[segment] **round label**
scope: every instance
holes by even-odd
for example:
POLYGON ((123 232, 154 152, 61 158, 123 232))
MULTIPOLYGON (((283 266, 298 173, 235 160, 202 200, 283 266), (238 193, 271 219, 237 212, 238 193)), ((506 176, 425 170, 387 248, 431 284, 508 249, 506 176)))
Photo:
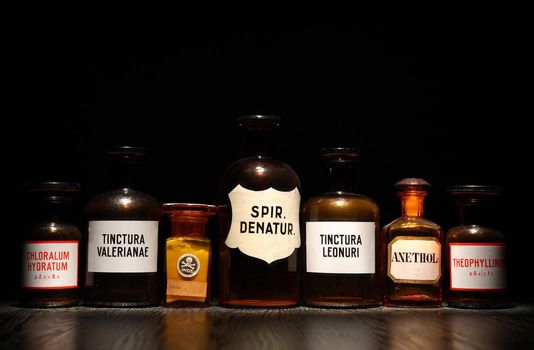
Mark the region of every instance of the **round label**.
POLYGON ((194 277, 199 272, 200 268, 200 261, 195 255, 191 254, 185 254, 180 256, 177 262, 177 269, 180 275, 187 278, 194 277))

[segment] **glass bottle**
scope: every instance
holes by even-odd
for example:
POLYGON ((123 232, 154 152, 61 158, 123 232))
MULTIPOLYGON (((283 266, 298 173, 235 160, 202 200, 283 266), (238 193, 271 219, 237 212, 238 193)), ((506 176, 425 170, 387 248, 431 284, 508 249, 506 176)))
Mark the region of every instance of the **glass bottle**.
POLYGON ((354 169, 359 153, 354 147, 324 148, 319 154, 325 162, 328 173, 329 191, 319 196, 310 199, 303 206, 302 220, 305 227, 304 249, 301 249, 304 269, 303 276, 303 303, 310 306, 325 307, 372 307, 381 305, 379 278, 379 261, 377 251, 379 244, 379 208, 373 200, 363 195, 354 193, 353 187, 354 169))
POLYGON ((502 188, 494 186, 470 185, 448 186, 447 191, 452 198, 458 210, 460 219, 460 225, 449 229, 446 236, 446 244, 448 279, 449 283, 446 300, 448 306, 466 308, 499 308, 507 306, 506 253, 506 241, 505 236, 497 227, 496 219, 501 216, 498 210, 498 199, 502 192, 502 188))
POLYGON ((22 306, 37 307, 63 307, 79 305, 81 299, 79 285, 79 255, 81 233, 77 225, 78 214, 76 204, 76 196, 79 191, 78 183, 56 182, 40 182, 42 183, 29 184, 26 189, 29 196, 30 205, 31 221, 25 232, 24 239, 22 243, 22 274, 21 279, 20 302, 22 306))
POLYGON ((169 216, 171 224, 171 231, 170 236, 166 241, 166 290, 165 305, 178 307, 201 306, 209 306, 210 297, 211 251, 212 247, 211 240, 206 237, 206 225, 210 217, 216 214, 217 206, 202 204, 176 203, 164 203, 163 208, 163 213, 169 216))
POLYGON ((249 142, 247 148, 249 156, 235 162, 228 167, 221 181, 221 190, 226 204, 220 207, 220 219, 221 233, 219 247, 219 298, 221 305, 229 306, 272 307, 285 307, 297 305, 299 298, 299 281, 297 268, 297 250, 300 246, 299 212, 300 208, 300 180, 292 168, 287 164, 270 157, 268 143, 272 131, 279 126, 280 118, 276 116, 253 115, 238 118, 238 125, 245 129, 249 142))
POLYGON ((395 187, 401 200, 401 216, 383 228, 382 261, 384 273, 384 306, 399 306, 440 307, 442 302, 442 273, 441 269, 442 261, 441 251, 442 247, 442 230, 437 224, 423 217, 424 203, 430 184, 423 179, 417 178, 405 178, 396 183, 395 187))
POLYGON ((112 148, 108 153, 114 166, 113 173, 117 189, 93 197, 86 206, 86 216, 89 222, 88 229, 86 285, 85 304, 94 306, 127 307, 159 305, 160 301, 160 277, 158 271, 158 222, 160 214, 160 204, 151 196, 139 191, 137 180, 142 162, 146 154, 146 148, 123 146, 112 148))

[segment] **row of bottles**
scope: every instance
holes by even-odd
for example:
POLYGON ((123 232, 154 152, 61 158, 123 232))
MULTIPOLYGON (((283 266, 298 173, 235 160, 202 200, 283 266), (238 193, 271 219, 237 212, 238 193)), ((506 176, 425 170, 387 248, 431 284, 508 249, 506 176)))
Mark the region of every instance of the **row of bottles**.
POLYGON ((485 186, 456 186, 448 189, 459 206, 462 225, 449 230, 445 239, 439 226, 423 217, 423 202, 430 185, 422 179, 403 179, 396 184, 402 210, 401 217, 380 229, 379 207, 372 199, 354 192, 352 187, 353 169, 359 154, 354 148, 331 148, 320 151, 329 175, 330 190, 324 194, 310 199, 301 206, 299 177, 290 166, 269 156, 267 142, 270 133, 279 126, 280 118, 275 116, 246 116, 238 119, 238 123, 248 132, 251 155, 230 165, 221 181, 222 205, 167 203, 161 206, 155 198, 137 190, 133 180, 145 154, 143 148, 119 147, 111 150, 117 174, 117 189, 94 197, 86 206, 87 234, 83 235, 72 222, 70 210, 74 193, 80 189, 75 183, 42 183, 28 189, 33 195, 35 224, 29 228, 23 244, 23 252, 21 301, 23 305, 39 307, 76 305, 81 301, 79 276, 85 275, 84 304, 96 306, 151 306, 161 304, 161 286, 165 286, 164 304, 170 306, 209 305, 212 258, 217 259, 219 304, 231 307, 287 307, 299 304, 320 307, 436 306, 442 305, 443 279, 448 282, 446 302, 452 307, 500 307, 505 305, 506 282, 505 241, 503 234, 486 222, 492 213, 486 212, 500 192, 500 188, 485 186), (216 255, 212 250, 212 243, 205 235, 207 221, 217 215, 220 229, 216 255), (170 223, 170 235, 165 242, 161 230, 162 217, 170 223))

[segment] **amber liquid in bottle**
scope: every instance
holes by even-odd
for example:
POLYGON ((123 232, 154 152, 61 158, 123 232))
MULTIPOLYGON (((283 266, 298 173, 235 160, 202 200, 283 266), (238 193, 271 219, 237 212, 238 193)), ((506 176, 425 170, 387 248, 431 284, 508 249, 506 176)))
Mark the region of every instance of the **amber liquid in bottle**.
POLYGON ((259 307, 287 307, 296 305, 299 300, 299 278, 297 268, 297 249, 300 245, 299 215, 300 205, 300 181, 293 169, 289 165, 268 156, 265 137, 279 124, 280 118, 273 116, 246 116, 238 119, 239 125, 246 129, 250 141, 248 149, 252 155, 235 162, 228 167, 221 182, 221 191, 224 195, 226 204, 220 207, 220 218, 221 234, 219 242, 219 303, 226 306, 259 307))
POLYGON ((22 245, 22 270, 20 296, 20 305, 31 307, 64 307, 78 305, 81 301, 80 288, 80 270, 79 266, 81 233, 77 225, 77 212, 75 204, 75 196, 79 189, 79 185, 75 183, 53 182, 44 182, 30 185, 27 189, 30 203, 31 222, 25 233, 22 245))
POLYGON ((497 227, 496 219, 502 215, 498 212, 498 198, 502 193, 502 189, 495 186, 466 185, 462 186, 451 186, 446 191, 452 196, 459 213, 460 225, 449 229, 446 236, 446 256, 447 260, 448 284, 446 299, 447 305, 451 307, 468 308, 504 308, 509 306, 507 292, 506 237, 497 227))
POLYGON ((442 230, 438 225, 423 217, 424 200, 431 185, 420 178, 407 178, 395 183, 401 200, 402 216, 387 225, 383 228, 382 267, 384 271, 384 302, 385 306, 395 306, 440 307, 442 302, 442 230))
POLYGON ((351 148, 333 148, 321 150, 321 156, 326 162, 329 175, 330 191, 307 201, 303 207, 302 219, 304 230, 302 254, 303 272, 303 303, 310 306, 343 308, 354 307, 372 307, 381 305, 378 250, 379 244, 379 208, 373 200, 363 195, 353 193, 353 169, 358 156, 358 150, 351 148))
POLYGON ((210 239, 206 237, 206 225, 209 218, 216 214, 217 209, 214 205, 179 203, 164 203, 163 208, 163 213, 169 216, 171 223, 171 231, 170 236, 166 241, 166 252, 165 256, 166 264, 166 286, 165 305, 175 307, 197 307, 208 306, 210 301, 210 283, 212 247, 210 239))
POLYGON ((145 155, 146 149, 135 147, 121 146, 109 151, 114 162, 119 188, 96 196, 89 201, 86 207, 86 217, 89 221, 88 230, 86 286, 84 304, 96 306, 123 307, 151 306, 160 304, 160 283, 158 253, 159 242, 158 237, 158 222, 160 214, 160 205, 155 198, 136 189, 136 179, 142 159, 145 155))

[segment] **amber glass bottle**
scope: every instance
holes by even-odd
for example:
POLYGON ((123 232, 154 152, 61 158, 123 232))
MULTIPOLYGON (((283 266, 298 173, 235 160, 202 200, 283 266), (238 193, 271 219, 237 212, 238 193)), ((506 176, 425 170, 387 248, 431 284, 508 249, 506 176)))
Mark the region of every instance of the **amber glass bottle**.
POLYGON ((381 305, 379 278, 379 263, 377 251, 379 246, 379 210, 377 204, 371 199, 363 195, 354 193, 353 186, 353 172, 359 153, 355 148, 327 148, 320 151, 321 158, 325 161, 329 179, 329 191, 322 195, 313 198, 304 203, 302 218, 305 228, 305 235, 302 261, 304 266, 303 279, 303 303, 310 306, 327 307, 372 307, 381 305))
POLYGON ((30 223, 25 232, 22 248, 22 269, 20 299, 21 305, 32 307, 61 307, 74 306, 80 303, 81 299, 79 285, 79 265, 81 233, 77 225, 78 213, 76 202, 76 196, 80 186, 76 183, 54 182, 41 182, 43 183, 28 184, 27 189, 29 205, 27 209, 30 214, 30 223))
POLYGON ((214 205, 182 203, 164 203, 162 212, 170 217, 171 227, 170 237, 166 241, 166 290, 165 305, 176 307, 208 306, 210 299, 210 282, 212 249, 211 240, 206 237, 206 225, 210 217, 216 214, 218 208, 214 205))
POLYGON ((442 302, 442 275, 441 271, 442 259, 442 230, 438 225, 423 217, 424 200, 430 187, 429 183, 419 178, 405 178, 396 183, 395 187, 401 200, 402 216, 385 226, 383 230, 382 263, 384 274, 384 306, 399 306, 440 307, 442 302))
POLYGON ((502 193, 502 189, 496 186, 464 185, 448 187, 447 191, 452 197, 459 213, 460 225, 449 229, 446 236, 446 244, 448 280, 449 284, 446 299, 447 305, 452 307, 471 308, 498 308, 507 307, 506 248, 506 241, 505 236, 497 227, 496 219, 501 216, 498 210, 498 198, 502 193))
POLYGON ((158 222, 160 214, 160 205, 156 199, 138 190, 137 179, 146 149, 137 147, 120 146, 109 151, 114 166, 113 173, 117 189, 96 196, 89 201, 86 207, 86 216, 89 222, 88 227, 87 262, 85 304, 97 306, 130 307, 156 305, 160 303, 160 278, 158 272, 158 222))
POLYGON ((235 162, 228 167, 221 181, 221 192, 227 205, 221 206, 221 233, 219 245, 219 299, 221 304, 227 306, 284 307, 297 305, 299 298, 299 281, 297 267, 297 250, 300 246, 299 214, 300 206, 300 181, 293 169, 288 165, 271 157, 269 153, 268 140, 273 129, 279 126, 280 118, 275 116, 255 115, 238 118, 238 125, 247 131, 249 156, 235 162))

